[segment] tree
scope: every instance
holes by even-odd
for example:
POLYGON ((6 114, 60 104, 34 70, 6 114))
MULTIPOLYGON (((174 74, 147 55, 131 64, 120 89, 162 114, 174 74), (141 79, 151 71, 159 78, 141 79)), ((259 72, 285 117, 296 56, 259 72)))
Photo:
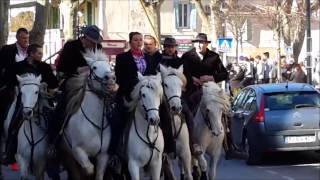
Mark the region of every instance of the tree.
POLYGON ((49 1, 50 0, 37 0, 36 5, 36 9, 35 18, 32 30, 30 32, 30 43, 36 43, 42 46, 44 43, 44 38, 47 26, 48 17, 49 1))
POLYGON ((0 3, 0 30, 1 28, 0 37, 0 47, 1 47, 7 43, 8 33, 9 28, 8 27, 8 11, 10 4, 10 0, 1 0, 0 3))
POLYGON ((140 2, 144 10, 151 25, 159 45, 160 45, 161 37, 161 22, 160 15, 161 5, 163 4, 164 0, 153 0, 150 2, 145 2, 144 0, 140 0, 140 2))

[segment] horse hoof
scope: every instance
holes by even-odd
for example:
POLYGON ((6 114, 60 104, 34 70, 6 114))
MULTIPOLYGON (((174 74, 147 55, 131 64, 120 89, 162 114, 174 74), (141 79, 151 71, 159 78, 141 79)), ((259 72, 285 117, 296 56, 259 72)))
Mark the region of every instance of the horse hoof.
POLYGON ((91 163, 89 166, 85 168, 87 175, 89 175, 89 176, 93 174, 94 174, 94 167, 91 163))
POLYGON ((201 172, 201 175, 200 180, 207 180, 207 178, 206 171, 202 171, 204 172, 201 172))

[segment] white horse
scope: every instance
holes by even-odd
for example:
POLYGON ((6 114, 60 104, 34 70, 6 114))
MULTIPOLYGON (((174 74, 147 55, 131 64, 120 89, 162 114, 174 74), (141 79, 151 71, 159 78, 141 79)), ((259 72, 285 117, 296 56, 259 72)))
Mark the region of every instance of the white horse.
POLYGON ((40 89, 41 75, 37 76, 33 74, 25 74, 20 76, 16 75, 18 80, 21 94, 21 101, 23 109, 22 113, 23 115, 23 122, 19 130, 18 137, 18 144, 16 158, 17 161, 20 166, 21 179, 27 179, 30 173, 31 174, 35 175, 37 180, 44 179, 44 172, 46 165, 47 149, 48 145, 47 138, 47 121, 46 116, 43 111, 44 107, 49 107, 46 95, 46 87, 43 91, 40 89))
POLYGON ((109 125, 108 114, 114 100, 113 97, 113 93, 115 85, 115 75, 111 67, 105 54, 100 50, 88 51, 83 54, 86 61, 90 68, 90 74, 87 76, 81 76, 69 79, 66 85, 67 98, 69 98, 69 101, 66 110, 69 114, 65 115, 68 122, 63 130, 62 146, 79 164, 85 171, 90 176, 95 173, 95 179, 99 180, 103 179, 107 164, 109 158, 107 152, 109 146, 111 135, 111 129, 109 125), (94 166, 88 158, 93 158, 96 163, 94 166))
POLYGON ((159 108, 163 91, 161 84, 161 76, 159 72, 156 76, 142 76, 139 72, 138 74, 139 82, 134 88, 130 96, 134 99, 130 103, 124 102, 129 108, 130 111, 134 111, 133 122, 130 127, 129 134, 128 144, 127 148, 128 162, 128 167, 132 180, 139 180, 140 176, 139 171, 141 167, 148 166, 153 180, 160 180, 160 175, 162 164, 162 157, 164 146, 164 141, 162 131, 159 126, 160 119, 159 114, 159 108))
POLYGON ((176 143, 176 152, 179 158, 183 165, 183 167, 180 167, 181 173, 182 178, 190 180, 192 179, 191 164, 191 152, 189 144, 189 134, 187 126, 185 122, 181 118, 180 114, 182 109, 181 98, 182 91, 185 87, 187 82, 185 77, 183 73, 183 67, 182 65, 177 69, 170 67, 166 68, 165 66, 160 65, 160 69, 162 77, 164 93, 166 102, 169 106, 170 116, 172 117, 173 135, 175 139, 176 143))
POLYGON ((218 161, 220 157, 223 144, 224 134, 225 134, 222 122, 222 113, 227 112, 230 106, 229 100, 229 96, 214 82, 208 82, 203 84, 202 89, 203 93, 201 99, 199 107, 194 118, 195 126, 193 130, 195 142, 201 146, 202 153, 196 157, 199 162, 200 167, 202 172, 201 179, 206 179, 207 175, 206 174, 207 169, 209 168, 209 172, 209 179, 212 180, 216 177, 216 169, 218 161), (209 167, 208 166, 207 162, 205 158, 205 153, 209 154, 209 167))

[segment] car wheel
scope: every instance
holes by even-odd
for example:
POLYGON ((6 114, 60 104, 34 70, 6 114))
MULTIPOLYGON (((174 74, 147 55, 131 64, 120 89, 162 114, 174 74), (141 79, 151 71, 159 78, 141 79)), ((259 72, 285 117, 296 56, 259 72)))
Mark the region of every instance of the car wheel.
POLYGON ((243 149, 246 156, 246 163, 249 165, 256 165, 260 163, 261 161, 261 154, 257 152, 255 152, 251 144, 249 139, 245 136, 243 144, 243 149))

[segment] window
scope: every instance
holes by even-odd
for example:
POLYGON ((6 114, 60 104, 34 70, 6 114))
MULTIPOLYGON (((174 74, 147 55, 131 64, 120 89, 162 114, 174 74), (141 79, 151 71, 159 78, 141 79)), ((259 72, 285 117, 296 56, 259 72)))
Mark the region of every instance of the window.
POLYGON ((190 7, 189 3, 179 3, 178 6, 178 19, 179 19, 178 23, 178 27, 181 28, 189 28, 189 24, 190 20, 189 21, 190 15, 190 7))
POLYGON ((278 93, 271 93, 265 94, 265 109, 268 109, 269 111, 276 110, 285 110, 297 108, 310 107, 320 107, 320 95, 316 92, 280 92, 278 93))
POLYGON ((48 29, 59 29, 60 27, 60 12, 58 7, 49 7, 49 11, 48 24, 48 29))

